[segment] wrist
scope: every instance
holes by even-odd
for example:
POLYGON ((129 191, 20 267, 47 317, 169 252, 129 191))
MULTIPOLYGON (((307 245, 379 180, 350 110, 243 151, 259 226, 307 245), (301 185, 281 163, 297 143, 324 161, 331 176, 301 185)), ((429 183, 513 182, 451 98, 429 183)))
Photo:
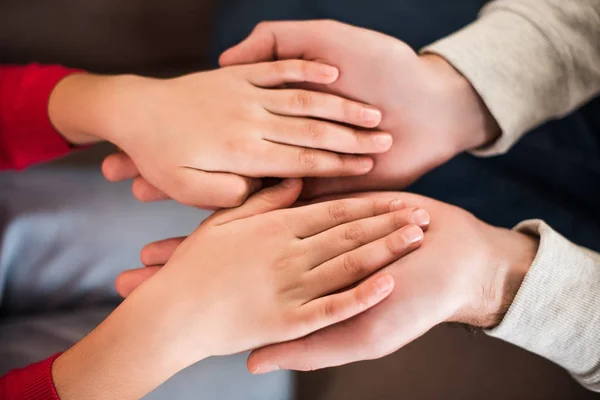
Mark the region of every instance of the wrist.
POLYGON ((490 242, 490 252, 492 256, 489 262, 490 270, 488 282, 484 285, 487 289, 483 291, 481 314, 477 318, 480 327, 491 328, 500 324, 513 302, 529 269, 534 261, 539 245, 539 239, 522 233, 500 228, 493 228, 495 231, 494 240, 490 242))
POLYGON ((449 121, 448 133, 452 136, 457 153, 478 148, 496 140, 501 135, 501 130, 495 119, 479 95, 465 76, 456 69, 444 58, 436 54, 426 53, 419 56, 423 64, 433 78, 431 84, 436 93, 433 97, 441 99, 444 108, 451 110, 449 121))
MULTIPOLYGON (((77 73, 68 76, 57 84, 52 93, 49 100, 48 111, 50 120, 54 127, 71 143, 75 145, 88 145, 107 140, 114 143, 119 141, 122 136, 126 135, 136 116, 135 111, 138 104, 134 98, 136 89, 141 88, 141 83, 150 79, 129 75, 107 76, 94 75, 87 73, 77 73)), ((143 101, 143 95, 138 100, 143 101)))
POLYGON ((151 280, 139 288, 108 316, 101 324, 82 340, 55 360, 52 369, 52 376, 59 397, 64 400, 75 399, 140 399, 178 372, 205 357, 199 357, 197 348, 190 347, 189 332, 177 310, 164 294, 156 291, 163 287, 151 280))

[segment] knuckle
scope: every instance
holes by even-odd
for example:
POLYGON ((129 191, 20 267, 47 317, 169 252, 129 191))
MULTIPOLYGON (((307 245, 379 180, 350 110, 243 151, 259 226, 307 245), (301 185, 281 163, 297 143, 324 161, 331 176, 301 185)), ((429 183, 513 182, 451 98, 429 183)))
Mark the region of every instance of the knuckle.
POLYGON ((407 224, 407 220, 406 216, 411 214, 413 212, 411 211, 407 212, 406 210, 402 210, 401 212, 397 212, 393 213, 392 221, 393 227, 396 230, 403 227, 407 224))
POLYGON ((311 170, 315 169, 317 165, 316 154, 314 150, 306 148, 302 148, 298 150, 298 163, 302 166, 307 170, 311 170))
POLYGON ((318 140, 322 138, 324 136, 325 132, 325 125, 319 122, 309 121, 311 122, 306 123, 305 130, 308 137, 312 140, 318 140))
POLYGON ((254 32, 261 32, 268 31, 270 26, 272 23, 268 21, 262 21, 257 24, 254 29, 254 32))
POLYGON ((286 64, 282 61, 276 61, 271 63, 271 68, 273 69, 273 73, 278 76, 283 75, 287 72, 287 69, 286 64))
POLYGON ((392 254, 399 254, 405 249, 406 245, 403 239, 401 239, 400 235, 396 234, 392 234, 394 235, 389 235, 385 240, 385 244, 388 251, 392 254))
POLYGON ((342 109, 343 115, 346 120, 353 121, 359 121, 361 116, 361 114, 360 116, 361 110, 357 105, 350 101, 346 100, 342 100, 342 109))
MULTIPOLYGON (((345 272, 348 276, 353 277, 358 277, 364 276, 364 267, 358 258, 350 253, 344 254, 342 265, 345 272)), ((357 298, 358 302, 362 304, 362 300, 357 298)))
POLYGON ((339 223, 346 220, 348 216, 348 210, 346 206, 343 202, 339 201, 334 202, 330 203, 328 211, 330 216, 335 222, 339 223))
POLYGON ((365 238, 365 232, 363 228, 357 223, 352 223, 346 228, 345 233, 345 240, 349 242, 358 243, 362 243, 365 238))
POLYGON ((379 208, 378 205, 377 201, 373 199, 370 199, 368 200, 371 208, 371 215, 374 216, 378 215, 379 208))
POLYGON ((322 316, 325 320, 329 320, 334 319, 337 313, 337 310, 333 301, 325 301, 321 309, 321 312, 322 316))
POLYGON ((295 90, 292 94, 291 98, 292 104, 295 108, 306 109, 310 107, 314 100, 314 96, 311 92, 307 91, 299 90, 295 90))

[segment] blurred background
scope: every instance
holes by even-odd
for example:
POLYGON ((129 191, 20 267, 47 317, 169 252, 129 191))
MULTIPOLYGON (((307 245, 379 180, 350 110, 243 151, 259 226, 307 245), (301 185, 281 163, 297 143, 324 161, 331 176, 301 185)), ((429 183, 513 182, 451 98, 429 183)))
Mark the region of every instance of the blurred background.
MULTIPOLYGON (((135 73, 164 77, 214 67, 219 53, 242 39, 262 20, 330 18, 381 31, 405 41, 417 50, 421 47, 455 31, 475 19, 485 0, 229 0, 217 1, 195 0, 52 0, 1 0, 0 5, 0 63, 57 63, 101 73, 135 73)), ((490 159, 478 159, 465 154, 425 176, 409 189, 468 209, 486 222, 507 227, 527 218, 543 218, 558 231, 577 243, 600 251, 600 138, 600 102, 596 100, 563 120, 551 122, 531 133, 507 155, 490 159)), ((297 399, 316 400, 435 399, 585 399, 600 398, 581 388, 563 371, 546 360, 479 333, 473 334, 458 326, 442 325, 388 358, 294 376, 297 399)), ((64 161, 74 166, 96 164, 110 148, 101 146, 64 161)))

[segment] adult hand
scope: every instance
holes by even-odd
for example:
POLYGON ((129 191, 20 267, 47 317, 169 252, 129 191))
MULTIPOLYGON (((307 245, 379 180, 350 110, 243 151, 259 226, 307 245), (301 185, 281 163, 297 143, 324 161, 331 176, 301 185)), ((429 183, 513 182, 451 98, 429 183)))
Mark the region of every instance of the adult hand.
POLYGON ((136 77, 101 77, 78 73, 59 83, 50 100, 50 115, 57 128, 67 136, 76 137, 81 132, 97 134, 119 146, 132 159, 127 168, 117 171, 106 168, 105 173, 112 181, 128 178, 132 167, 151 185, 170 197, 184 204, 208 207, 232 207, 240 204, 261 185, 258 178, 269 177, 341 176, 363 174, 371 170, 374 161, 365 154, 384 152, 390 148, 392 139, 389 134, 371 130, 380 123, 381 113, 372 107, 333 95, 298 89, 279 89, 286 83, 306 82, 326 84, 336 81, 338 69, 319 63, 297 59, 244 66, 237 66, 165 80, 136 77))
POLYGON ((430 199, 415 195, 395 193, 361 194, 360 197, 381 201, 388 198, 397 198, 409 205, 418 205, 427 209, 433 219, 420 249, 398 260, 382 271, 392 275, 396 282, 395 290, 384 302, 361 315, 298 340, 266 347, 253 352, 248 361, 248 369, 258 374, 278 369, 311 370, 340 365, 356 361, 379 358, 391 353, 415 339, 433 327, 445 321, 458 322, 480 327, 492 327, 500 322, 511 303, 537 251, 537 240, 519 233, 487 225, 462 209, 430 199))
POLYGON ((460 152, 478 147, 493 139, 500 132, 497 124, 477 94, 466 79, 441 57, 430 55, 419 56, 406 44, 394 38, 372 31, 332 21, 294 21, 290 22, 267 22, 259 24, 246 40, 225 52, 220 59, 221 66, 253 63, 271 60, 299 59, 319 61, 339 68, 341 77, 331 84, 309 86, 371 104, 383 112, 384 117, 380 128, 394 136, 392 150, 375 156, 375 166, 371 172, 363 176, 308 180, 304 194, 310 197, 331 193, 403 188, 430 170, 442 164, 460 152))

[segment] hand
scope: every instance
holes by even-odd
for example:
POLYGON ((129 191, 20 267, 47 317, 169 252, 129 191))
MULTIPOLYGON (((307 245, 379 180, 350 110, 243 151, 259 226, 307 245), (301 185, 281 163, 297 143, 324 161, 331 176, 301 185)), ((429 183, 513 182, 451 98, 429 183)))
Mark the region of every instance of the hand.
POLYGON ((492 327, 501 322, 537 252, 537 240, 519 233, 487 225, 462 209, 417 195, 395 193, 361 194, 360 197, 380 202, 395 197, 412 206, 418 205, 427 209, 433 221, 427 232, 427 238, 420 249, 400 259, 381 271, 393 275, 396 283, 395 290, 386 301, 359 316, 295 341, 270 346, 254 351, 248 361, 248 368, 257 374, 278 369, 311 370, 382 357, 395 351, 423 334, 434 326, 446 321, 458 322, 480 327, 492 327))
POLYGON ((325 85, 311 85, 310 87, 356 99, 373 105, 382 111, 384 117, 380 128, 394 136, 392 150, 375 156, 375 168, 365 176, 311 180, 307 182, 305 195, 311 197, 331 193, 403 188, 430 170, 442 164, 462 151, 476 148, 495 138, 500 133, 497 124, 477 94, 466 79, 441 57, 430 55, 419 56, 406 44, 394 38, 375 32, 332 21, 299 21, 293 22, 268 22, 259 24, 249 37, 240 44, 225 52, 220 59, 221 65, 226 66, 280 59, 296 59, 314 60, 339 67, 340 77, 335 82, 325 85))
POLYGON ((388 199, 349 199, 287 209, 297 198, 302 188, 301 181, 292 179, 254 195, 241 207, 216 213, 179 245, 164 267, 131 294, 106 321, 73 348, 58 358, 53 368, 54 381, 61 398, 139 398, 179 371, 206 357, 236 353, 272 343, 295 339, 363 312, 386 298, 393 291, 394 281, 389 275, 376 272, 391 262, 418 248, 423 238, 423 231, 412 222, 415 210, 388 199), (90 394, 95 390, 103 390, 98 396, 90 394))
MULTIPOLYGON (((389 134, 351 127, 375 128, 379 123, 382 115, 376 109, 337 96, 298 89, 278 89, 282 85, 293 82, 332 83, 338 78, 338 69, 314 62, 290 60, 286 61, 232 67, 165 80, 136 77, 101 77, 79 74, 67 78, 57 86, 50 100, 50 116, 57 129, 78 142, 84 141, 90 133, 104 138, 120 147, 132 159, 128 166, 145 178, 139 185, 156 188, 166 195, 185 204, 210 207, 230 207, 240 205, 249 194, 259 188, 260 181, 251 178, 355 175, 367 173, 373 166, 371 157, 356 155, 383 152, 390 148, 392 139, 389 134)), ((110 180, 119 180, 129 177, 129 170, 114 171, 109 162, 104 171, 110 180)))

